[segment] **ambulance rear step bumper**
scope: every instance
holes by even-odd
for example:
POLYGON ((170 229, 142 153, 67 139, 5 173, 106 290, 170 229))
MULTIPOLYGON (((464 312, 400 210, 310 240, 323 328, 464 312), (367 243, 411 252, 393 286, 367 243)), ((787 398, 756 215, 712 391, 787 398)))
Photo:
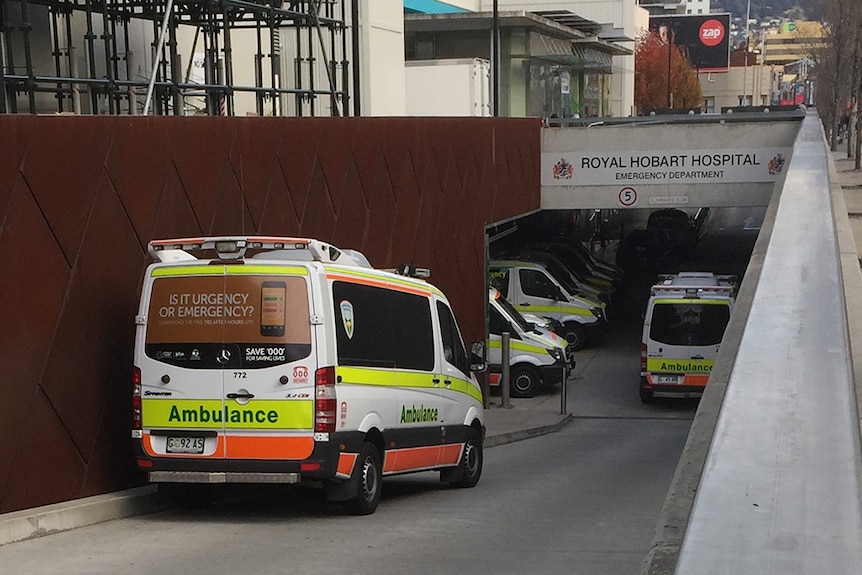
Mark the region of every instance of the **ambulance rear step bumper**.
POLYGON ((282 484, 295 484, 300 482, 301 478, 300 473, 248 473, 226 472, 187 472, 165 471, 151 471, 149 475, 149 481, 155 483, 161 482, 168 483, 197 483, 210 484, 243 483, 282 484))

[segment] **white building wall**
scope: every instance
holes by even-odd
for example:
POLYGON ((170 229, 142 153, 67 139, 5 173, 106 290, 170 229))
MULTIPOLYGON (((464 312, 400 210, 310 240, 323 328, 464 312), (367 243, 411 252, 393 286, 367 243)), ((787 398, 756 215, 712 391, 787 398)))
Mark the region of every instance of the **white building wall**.
MULTIPOLYGON (((636 5, 635 0, 575 0, 563 1, 541 0, 498 0, 498 10, 525 10, 530 11, 567 10, 582 17, 621 31, 622 35, 633 40, 629 42, 617 42, 620 46, 634 50, 636 39, 648 29, 649 15, 647 10, 636 5)), ((613 73, 610 79, 611 84, 610 103, 612 116, 627 116, 635 114, 634 95, 634 55, 630 56, 614 56, 613 61, 613 73)), ((481 10, 492 10, 493 0, 480 0, 481 10)))
POLYGON ((360 76, 361 115, 366 116, 406 115, 403 0, 358 0, 360 17, 359 28, 360 55, 358 61, 360 76))
POLYGON ((685 6, 685 14, 702 15, 710 13, 710 0, 684 0, 682 2, 685 6))
POLYGON ((744 105, 762 106, 767 107, 771 105, 777 86, 773 85, 773 71, 771 67, 756 65, 747 68, 739 66, 729 68, 727 72, 699 74, 704 100, 712 102, 709 111, 714 112, 720 112, 722 108, 744 105))

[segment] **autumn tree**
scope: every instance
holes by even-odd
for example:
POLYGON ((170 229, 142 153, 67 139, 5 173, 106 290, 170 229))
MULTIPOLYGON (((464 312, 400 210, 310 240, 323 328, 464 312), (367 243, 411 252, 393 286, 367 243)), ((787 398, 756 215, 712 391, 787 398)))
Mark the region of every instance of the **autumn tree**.
POLYGON ((640 38, 635 48, 635 104, 641 110, 653 108, 689 109, 702 106, 703 98, 700 83, 695 70, 682 48, 672 43, 663 42, 657 34, 647 33, 640 38), (668 90, 668 78, 670 78, 670 90, 668 90))

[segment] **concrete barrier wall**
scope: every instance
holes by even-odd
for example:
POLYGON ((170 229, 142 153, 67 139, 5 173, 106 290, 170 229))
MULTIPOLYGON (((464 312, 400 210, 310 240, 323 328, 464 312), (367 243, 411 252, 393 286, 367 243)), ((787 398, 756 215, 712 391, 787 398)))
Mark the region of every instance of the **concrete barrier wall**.
POLYGON ((643 574, 780 573, 852 573, 862 564, 862 474, 854 365, 860 365, 851 342, 859 320, 860 273, 844 206, 834 183, 835 171, 817 115, 811 112, 802 126, 783 188, 773 197, 717 361, 698 411, 658 522, 652 549, 643 564, 643 574))
POLYGON ((483 278, 485 225, 539 208, 539 119, 405 118, 196 118, 44 117, 0 115, 0 318, 0 438, 0 512, 12 511, 134 487, 145 479, 134 467, 130 439, 131 364, 135 314, 149 239, 224 234, 308 236, 363 251, 376 267, 390 267, 405 262, 432 269, 432 281, 449 295, 467 341, 483 339, 486 295, 483 278))

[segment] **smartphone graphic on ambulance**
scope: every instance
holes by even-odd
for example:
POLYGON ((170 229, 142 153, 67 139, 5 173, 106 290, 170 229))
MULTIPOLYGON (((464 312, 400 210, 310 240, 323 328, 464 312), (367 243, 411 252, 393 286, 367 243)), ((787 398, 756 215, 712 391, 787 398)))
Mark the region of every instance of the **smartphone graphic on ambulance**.
POLYGON ((285 281, 263 281, 261 288, 261 308, 260 335, 270 337, 283 336, 285 331, 286 287, 285 281))

